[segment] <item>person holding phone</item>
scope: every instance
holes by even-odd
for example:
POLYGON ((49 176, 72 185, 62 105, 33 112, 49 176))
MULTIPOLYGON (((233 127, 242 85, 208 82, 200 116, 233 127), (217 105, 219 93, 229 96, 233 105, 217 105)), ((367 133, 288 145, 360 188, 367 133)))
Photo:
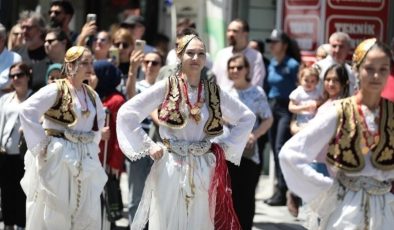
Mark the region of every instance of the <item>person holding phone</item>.
POLYGON ((96 20, 97 18, 96 14, 87 14, 86 18, 86 22, 82 28, 81 32, 77 39, 76 40, 76 45, 81 46, 91 46, 93 41, 94 40, 89 40, 94 38, 92 37, 96 34, 97 30, 96 20))

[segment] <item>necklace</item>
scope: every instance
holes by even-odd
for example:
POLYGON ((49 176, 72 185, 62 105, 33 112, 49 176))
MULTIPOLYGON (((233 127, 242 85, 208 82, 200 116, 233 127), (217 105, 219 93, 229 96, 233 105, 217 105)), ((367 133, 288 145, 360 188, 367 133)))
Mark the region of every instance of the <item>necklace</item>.
MULTIPOLYGON (((362 129, 363 137, 361 141, 362 147, 362 153, 365 155, 376 146, 379 141, 380 137, 380 130, 379 130, 375 133, 371 133, 368 128, 366 121, 366 118, 362 109, 360 103, 357 103, 358 111, 362 119, 361 124, 362 122, 362 129)), ((374 114, 375 118, 375 122, 379 125, 380 118, 380 114, 374 114)), ((381 127, 377 126, 379 127, 378 129, 381 127)))
POLYGON ((201 97, 202 89, 203 82, 200 80, 198 88, 198 94, 196 102, 193 106, 191 103, 188 94, 188 86, 186 81, 183 76, 182 78, 183 84, 186 101, 187 104, 189 109, 190 115, 197 123, 201 120, 201 108, 203 104, 203 101, 201 97))
POLYGON ((82 88, 84 100, 81 99, 76 88, 74 86, 74 90, 79 102, 80 102, 82 115, 85 117, 88 117, 90 114, 90 112, 88 108, 87 97, 87 95, 85 87, 82 84, 82 88), (84 105, 83 103, 84 101, 84 105))

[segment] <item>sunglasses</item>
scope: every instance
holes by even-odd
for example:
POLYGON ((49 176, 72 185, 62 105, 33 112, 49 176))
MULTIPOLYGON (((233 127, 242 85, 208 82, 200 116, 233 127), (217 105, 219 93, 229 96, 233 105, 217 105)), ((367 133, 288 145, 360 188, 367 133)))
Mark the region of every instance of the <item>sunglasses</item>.
POLYGON ((122 48, 126 49, 131 45, 129 43, 125 42, 119 42, 112 44, 117 48, 121 47, 119 46, 122 45, 122 48))
POLYGON ((50 16, 53 12, 56 16, 61 14, 61 11, 53 10, 49 10, 48 13, 50 16))
POLYGON ((53 42, 59 40, 57 39, 48 39, 44 41, 47 42, 48 42, 49 45, 52 45, 53 42))
POLYGON ((230 70, 234 70, 237 69, 235 70, 240 71, 244 69, 246 67, 244 66, 229 66, 228 69, 230 70))
POLYGON ((160 64, 159 63, 158 61, 144 60, 144 64, 147 65, 148 65, 150 62, 152 66, 156 66, 160 64))
POLYGON ((26 73, 22 72, 19 73, 9 74, 9 79, 14 79, 16 77, 18 79, 22 77, 26 76, 26 73))

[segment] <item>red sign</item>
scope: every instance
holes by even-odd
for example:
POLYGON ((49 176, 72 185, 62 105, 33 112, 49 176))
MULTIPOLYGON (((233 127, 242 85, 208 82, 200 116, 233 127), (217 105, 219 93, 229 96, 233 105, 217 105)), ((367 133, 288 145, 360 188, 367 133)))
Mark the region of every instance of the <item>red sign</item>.
POLYGON ((316 0, 285 0, 283 12, 284 12, 283 29, 289 36, 297 41, 300 48, 302 50, 310 52, 314 52, 316 49, 323 33, 323 30, 321 30, 320 9, 320 1, 316 0))
POLYGON ((388 0, 328 0, 328 5, 326 9, 325 41, 328 41, 329 36, 336 31, 340 31, 348 33, 353 40, 352 42, 353 48, 357 46, 364 39, 372 37, 376 37, 380 40, 386 40, 388 16, 388 0))
POLYGON ((301 50, 307 50, 312 51, 316 49, 317 45, 318 38, 318 34, 320 34, 323 32, 319 28, 320 22, 320 18, 316 15, 287 15, 284 21, 284 31, 289 34, 289 36, 297 41, 299 45, 301 50))
POLYGON ((384 24, 381 18, 377 17, 360 16, 344 15, 332 15, 327 18, 326 24, 327 22, 326 28, 327 32, 326 33, 328 36, 336 31, 346 32, 352 39, 352 48, 354 48, 363 40, 367 38, 376 37, 383 40, 384 24))
POLYGON ((382 10, 385 5, 387 5, 386 0, 328 0, 328 6, 333 9, 346 10, 353 10, 378 11, 382 10))

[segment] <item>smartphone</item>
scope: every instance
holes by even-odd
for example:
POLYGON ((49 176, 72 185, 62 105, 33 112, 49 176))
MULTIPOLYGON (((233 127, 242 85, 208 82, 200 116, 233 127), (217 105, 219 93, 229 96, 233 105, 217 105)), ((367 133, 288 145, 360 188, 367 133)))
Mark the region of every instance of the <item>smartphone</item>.
POLYGON ((133 50, 138 51, 139 51, 139 50, 143 52, 144 52, 144 48, 146 43, 146 41, 142 40, 138 40, 138 38, 135 42, 135 49, 133 50))
POLYGON ((97 17, 97 16, 98 15, 94 14, 89 13, 88 15, 87 13, 86 20, 87 22, 94 21, 96 21, 97 17))
POLYGON ((115 47, 111 47, 109 50, 109 57, 112 63, 117 66, 119 65, 119 49, 115 47))

